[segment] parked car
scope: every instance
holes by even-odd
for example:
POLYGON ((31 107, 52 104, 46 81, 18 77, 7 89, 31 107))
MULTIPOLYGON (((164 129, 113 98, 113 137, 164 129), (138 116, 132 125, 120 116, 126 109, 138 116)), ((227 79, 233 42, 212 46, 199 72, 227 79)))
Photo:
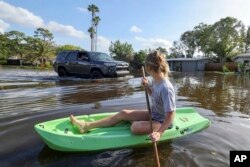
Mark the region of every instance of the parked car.
POLYGON ((126 62, 114 60, 112 57, 105 53, 97 52, 92 52, 84 51, 75 50, 71 51, 62 51, 58 53, 56 60, 53 65, 54 66, 54 70, 58 73, 58 76, 64 77, 73 75, 93 78, 114 77, 116 77, 125 76, 129 74, 129 64, 126 62))

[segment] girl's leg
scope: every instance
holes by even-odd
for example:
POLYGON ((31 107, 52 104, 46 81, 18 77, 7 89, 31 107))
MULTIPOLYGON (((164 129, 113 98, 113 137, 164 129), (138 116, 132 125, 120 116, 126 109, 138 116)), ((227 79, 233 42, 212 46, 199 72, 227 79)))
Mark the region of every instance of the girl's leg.
POLYGON ((106 127, 113 126, 122 121, 132 121, 130 122, 137 121, 147 121, 148 119, 148 112, 145 110, 122 110, 122 111, 116 114, 105 118, 97 121, 91 122, 84 122, 77 120, 72 114, 70 117, 71 122, 79 129, 80 133, 84 133, 84 132, 94 128, 106 127))
MULTIPOLYGON (((149 134, 153 131, 151 131, 151 126, 149 121, 136 121, 132 123, 131 128, 131 132, 137 135, 149 134)), ((161 123, 156 121, 152 121, 153 125, 153 130, 156 131, 161 127, 161 123)))

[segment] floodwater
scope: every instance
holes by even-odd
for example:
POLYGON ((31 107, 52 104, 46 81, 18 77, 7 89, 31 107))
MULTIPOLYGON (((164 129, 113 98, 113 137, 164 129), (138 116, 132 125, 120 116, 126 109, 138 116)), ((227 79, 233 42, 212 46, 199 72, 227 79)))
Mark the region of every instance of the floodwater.
MULTIPOLYGON (((146 108, 145 94, 143 90, 140 86, 140 77, 136 77, 124 80, 110 80, 92 81, 87 79, 75 78, 60 79, 53 71, 40 71, 24 70, 12 68, 0 68, 0 166, 33 166, 37 167, 44 166, 87 166, 116 166, 120 167, 127 166, 149 167, 155 165, 152 147, 143 148, 114 150, 86 153, 65 153, 52 150, 45 145, 39 137, 33 128, 34 124, 45 121, 63 117, 67 117, 71 114, 77 115, 115 111, 119 111, 125 108, 132 109, 142 109, 146 108)), ((214 73, 172 73, 170 79, 175 88, 177 97, 177 107, 195 107, 198 112, 211 121, 211 126, 203 131, 189 135, 158 145, 158 149, 161 163, 162 166, 180 167, 211 166, 219 167, 229 166, 229 156, 230 150, 250 150, 250 77, 237 75, 225 75, 214 73)))

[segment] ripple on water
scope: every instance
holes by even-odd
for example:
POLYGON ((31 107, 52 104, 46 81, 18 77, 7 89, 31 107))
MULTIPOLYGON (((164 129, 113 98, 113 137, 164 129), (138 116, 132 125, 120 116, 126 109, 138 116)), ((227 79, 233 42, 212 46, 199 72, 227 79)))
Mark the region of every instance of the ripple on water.
MULTIPOLYGON (((155 162, 154 160, 152 148, 129 149, 121 150, 111 150, 95 153, 80 153, 76 154, 70 153, 62 153, 54 151, 46 147, 35 132, 33 127, 36 123, 58 118, 65 117, 72 113, 77 115, 111 111, 119 111, 124 108, 135 109, 142 109, 146 108, 146 103, 144 91, 140 86, 141 78, 134 78, 123 81, 100 80, 94 81, 86 79, 76 78, 58 78, 54 72, 49 72, 25 70, 10 70, 0 69, 0 108, 0 141, 1 145, 0 154, 0 161, 7 166, 24 166, 28 164, 35 166, 57 166, 68 165, 75 166, 79 165, 86 166, 96 166, 96 164, 117 164, 117 166, 153 166, 155 162)), ((249 136, 250 128, 249 118, 250 104, 250 79, 245 77, 243 78, 234 75, 230 76, 226 76, 209 73, 190 74, 172 73, 170 80, 173 82, 176 92, 177 107, 183 107, 190 106, 195 107, 200 114, 208 118, 212 123, 209 128, 200 132, 160 144, 158 149, 160 153, 161 163, 166 166, 229 166, 229 154, 230 150, 245 150, 250 144, 249 136)))

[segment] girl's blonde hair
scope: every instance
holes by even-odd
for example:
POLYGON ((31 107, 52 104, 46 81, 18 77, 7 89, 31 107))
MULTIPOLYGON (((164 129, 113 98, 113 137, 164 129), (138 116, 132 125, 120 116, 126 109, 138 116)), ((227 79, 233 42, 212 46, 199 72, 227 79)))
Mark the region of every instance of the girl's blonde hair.
POLYGON ((154 51, 150 53, 149 53, 146 58, 145 60, 145 64, 147 69, 152 70, 157 73, 159 72, 163 72, 164 76, 167 77, 169 76, 169 66, 164 57, 164 54, 159 51, 154 51))

